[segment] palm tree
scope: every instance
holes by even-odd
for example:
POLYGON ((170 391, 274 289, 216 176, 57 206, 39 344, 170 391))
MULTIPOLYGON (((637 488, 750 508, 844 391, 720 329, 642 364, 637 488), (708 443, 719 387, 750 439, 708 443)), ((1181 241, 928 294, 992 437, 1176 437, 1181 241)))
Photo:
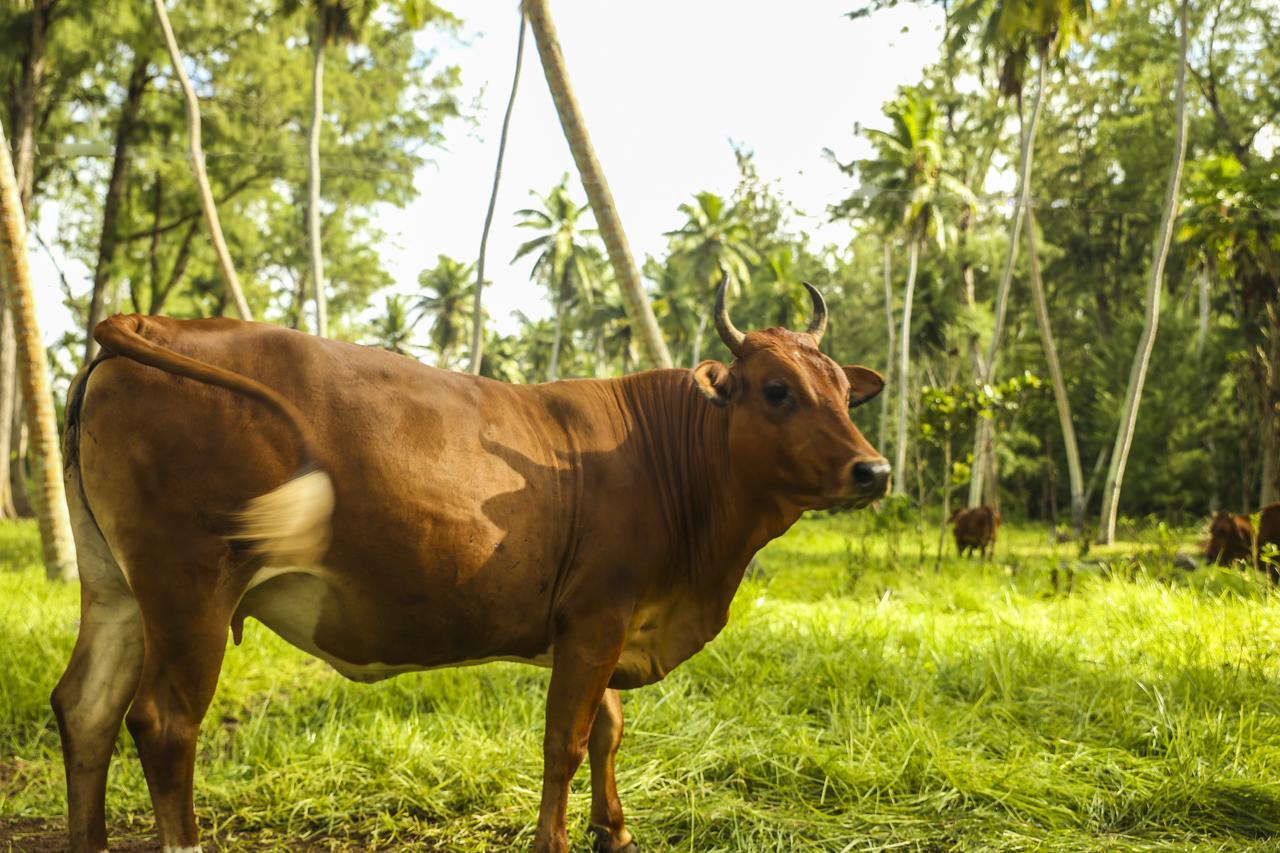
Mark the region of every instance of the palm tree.
POLYGON ((187 108, 190 160, 203 212, 215 253, 228 293, 241 319, 248 320, 253 319, 241 287, 223 235, 205 168, 201 136, 201 122, 198 99, 183 66, 181 54, 169 20, 163 0, 152 0, 173 68, 183 91, 187 108))
MULTIPOLYGON (((980 364, 979 382, 989 384, 994 381, 1025 211, 1029 201, 1034 149, 1050 63, 1063 55, 1071 43, 1083 40, 1095 15, 1091 0, 960 0, 951 17, 952 49, 976 35, 982 54, 998 63, 1000 92, 1015 98, 1021 126, 1018 175, 1006 257, 996 296, 994 325, 986 361, 980 364), (1036 57, 1037 84, 1029 118, 1024 117, 1023 99, 1030 56, 1036 57)), ((987 468, 993 450, 990 420, 979 417, 975 434, 974 462, 969 497, 970 507, 982 504, 987 468)))
POLYGON ((587 132, 583 118, 570 84, 558 37, 548 9, 548 0, 523 0, 525 13, 532 28, 547 82, 569 146, 613 267, 648 359, 656 367, 670 368, 672 362, 617 213, 613 198, 587 132))
POLYGON ((491 193, 482 231, 478 257, 474 297, 470 373, 480 374, 484 348, 482 299, 487 242, 495 210, 504 157, 507 144, 511 119, 521 71, 527 21, 521 10, 513 78, 500 133, 498 151, 491 193))
POLYGON ((567 188, 568 174, 545 196, 534 193, 542 203, 543 209, 526 208, 515 212, 522 220, 517 226, 542 231, 539 236, 525 242, 518 248, 513 260, 536 254, 532 277, 547 287, 554 306, 554 331, 547 380, 558 379, 560 350, 562 346, 564 318, 569 305, 580 296, 591 302, 597 279, 592 263, 596 256, 586 238, 593 232, 582 227, 582 219, 589 209, 589 205, 578 205, 571 197, 567 188))
MULTIPOLYGON (((943 170, 942 129, 936 102, 921 89, 906 89, 883 110, 893 126, 891 131, 869 130, 864 134, 875 149, 876 157, 858 162, 858 170, 864 183, 876 193, 879 202, 873 209, 887 218, 886 224, 905 231, 909 255, 901 325, 897 378, 898 408, 895 450, 895 471, 906 471, 908 388, 910 372, 911 317, 920 254, 932 239, 940 249, 945 248, 947 197, 972 207, 973 196, 964 184, 943 170)), ((907 478, 901 474, 893 480, 895 493, 905 494, 907 478)))
POLYGON ((7 139, 0 123, 0 257, 4 262, 0 272, 18 343, 18 364, 36 477, 36 510, 47 577, 54 580, 73 580, 77 574, 74 544, 63 484, 57 425, 45 354, 36 317, 34 296, 26 248, 26 228, 17 181, 7 139))
POLYGON ((1119 499, 1128 455, 1131 447, 1141 396, 1158 327, 1164 268, 1171 243, 1187 142, 1187 121, 1185 87, 1188 35, 1188 0, 1182 0, 1179 13, 1179 51, 1175 96, 1176 126, 1173 156, 1160 227, 1155 239, 1145 301, 1146 309, 1143 333, 1131 368, 1124 406, 1117 431, 1104 491, 1099 541, 1107 545, 1114 541, 1119 499))
POLYGON ((414 350, 420 348, 411 343, 415 324, 410 318, 410 306, 405 295, 386 295, 384 313, 373 322, 371 341, 373 345, 394 353, 414 357, 414 350))
POLYGON ((419 274, 419 285, 425 291, 415 304, 418 319, 430 315, 434 318, 429 333, 431 344, 438 354, 438 366, 445 368, 451 367, 456 349, 463 339, 466 328, 470 323, 473 306, 470 302, 474 286, 474 269, 472 265, 464 264, 445 255, 440 255, 435 267, 419 274))
POLYGON ((699 192, 692 203, 682 203, 678 209, 687 219, 678 230, 666 232, 671 241, 672 257, 689 275, 693 303, 698 306, 696 326, 693 332, 693 365, 701 355, 701 345, 709 315, 705 308, 709 294, 713 293, 724 275, 728 277, 730 294, 736 297, 750 282, 750 266, 760 262, 760 256, 751 244, 752 236, 750 226, 739 214, 736 208, 714 193, 699 192))

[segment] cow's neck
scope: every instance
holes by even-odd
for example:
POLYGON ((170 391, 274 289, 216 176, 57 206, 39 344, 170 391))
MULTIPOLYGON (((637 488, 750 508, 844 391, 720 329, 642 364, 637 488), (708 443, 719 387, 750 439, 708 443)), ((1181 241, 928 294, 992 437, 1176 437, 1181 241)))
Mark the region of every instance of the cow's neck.
POLYGON ((784 532, 804 511, 763 494, 749 482, 752 473, 731 465, 728 436, 731 411, 712 405, 692 384, 687 370, 647 372, 622 380, 622 398, 632 429, 631 438, 651 478, 652 496, 663 519, 673 581, 689 583, 713 609, 727 607, 752 556, 770 540, 784 532))

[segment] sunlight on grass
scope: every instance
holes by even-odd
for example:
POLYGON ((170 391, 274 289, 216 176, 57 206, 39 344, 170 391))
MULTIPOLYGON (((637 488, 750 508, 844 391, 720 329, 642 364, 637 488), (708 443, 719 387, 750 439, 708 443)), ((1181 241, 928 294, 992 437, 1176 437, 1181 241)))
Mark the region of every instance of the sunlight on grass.
MULTIPOLYGON (((627 733, 619 761, 620 790, 632 829, 648 850, 1091 849, 1269 849, 1280 826, 1280 622, 1269 585, 1230 569, 1172 569, 1170 558, 1191 536, 1141 530, 1133 541, 1085 556, 1032 527, 1005 528, 992 565, 947 556, 936 564, 937 529, 876 531, 877 520, 865 514, 809 517, 768 548, 736 599, 725 633, 663 683, 626 695, 627 733)), ((511 664, 421 673, 370 686, 350 683, 250 622, 242 646, 229 650, 219 691, 202 730, 197 778, 197 810, 223 844, 257 850, 310 838, 362 847, 407 843, 462 852, 528 846, 537 810, 544 672, 511 664)), ((0 700, 0 818, 61 815, 63 792, 58 740, 46 699, 74 642, 78 591, 44 582, 30 525, 0 527, 0 700)), ((150 807, 131 741, 123 735, 108 790, 111 821, 148 825, 150 807)), ((583 846, 589 787, 585 770, 577 777, 571 820, 575 845, 583 846)))

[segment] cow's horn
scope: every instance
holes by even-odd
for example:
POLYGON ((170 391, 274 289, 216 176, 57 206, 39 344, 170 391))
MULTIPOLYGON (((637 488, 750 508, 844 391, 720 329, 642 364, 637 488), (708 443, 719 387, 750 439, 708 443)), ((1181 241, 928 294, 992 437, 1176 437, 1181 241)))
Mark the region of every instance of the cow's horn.
POLYGON ((809 293, 813 304, 814 313, 807 331, 814 338, 815 344, 819 344, 826 330, 828 314, 825 300, 820 291, 807 281, 802 283, 809 293))
POLYGON ((721 339, 735 357, 741 356, 741 352, 745 337, 743 333, 735 327, 729 317, 725 299, 729 281, 729 275, 725 273, 717 289, 715 307, 715 325, 721 339))

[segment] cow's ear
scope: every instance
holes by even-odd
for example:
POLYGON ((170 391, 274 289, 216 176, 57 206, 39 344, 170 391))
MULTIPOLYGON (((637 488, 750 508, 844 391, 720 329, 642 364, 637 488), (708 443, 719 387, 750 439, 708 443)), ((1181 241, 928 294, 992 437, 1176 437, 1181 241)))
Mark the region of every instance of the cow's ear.
POLYGON ((859 365, 842 367, 850 384, 849 407, 856 407, 876 397, 884 388, 884 377, 876 371, 859 365))
POLYGON ((734 385, 734 378, 730 368, 721 362, 713 360, 706 360, 697 365, 692 371, 695 383, 700 391, 714 404, 721 407, 727 406, 732 396, 734 385))

